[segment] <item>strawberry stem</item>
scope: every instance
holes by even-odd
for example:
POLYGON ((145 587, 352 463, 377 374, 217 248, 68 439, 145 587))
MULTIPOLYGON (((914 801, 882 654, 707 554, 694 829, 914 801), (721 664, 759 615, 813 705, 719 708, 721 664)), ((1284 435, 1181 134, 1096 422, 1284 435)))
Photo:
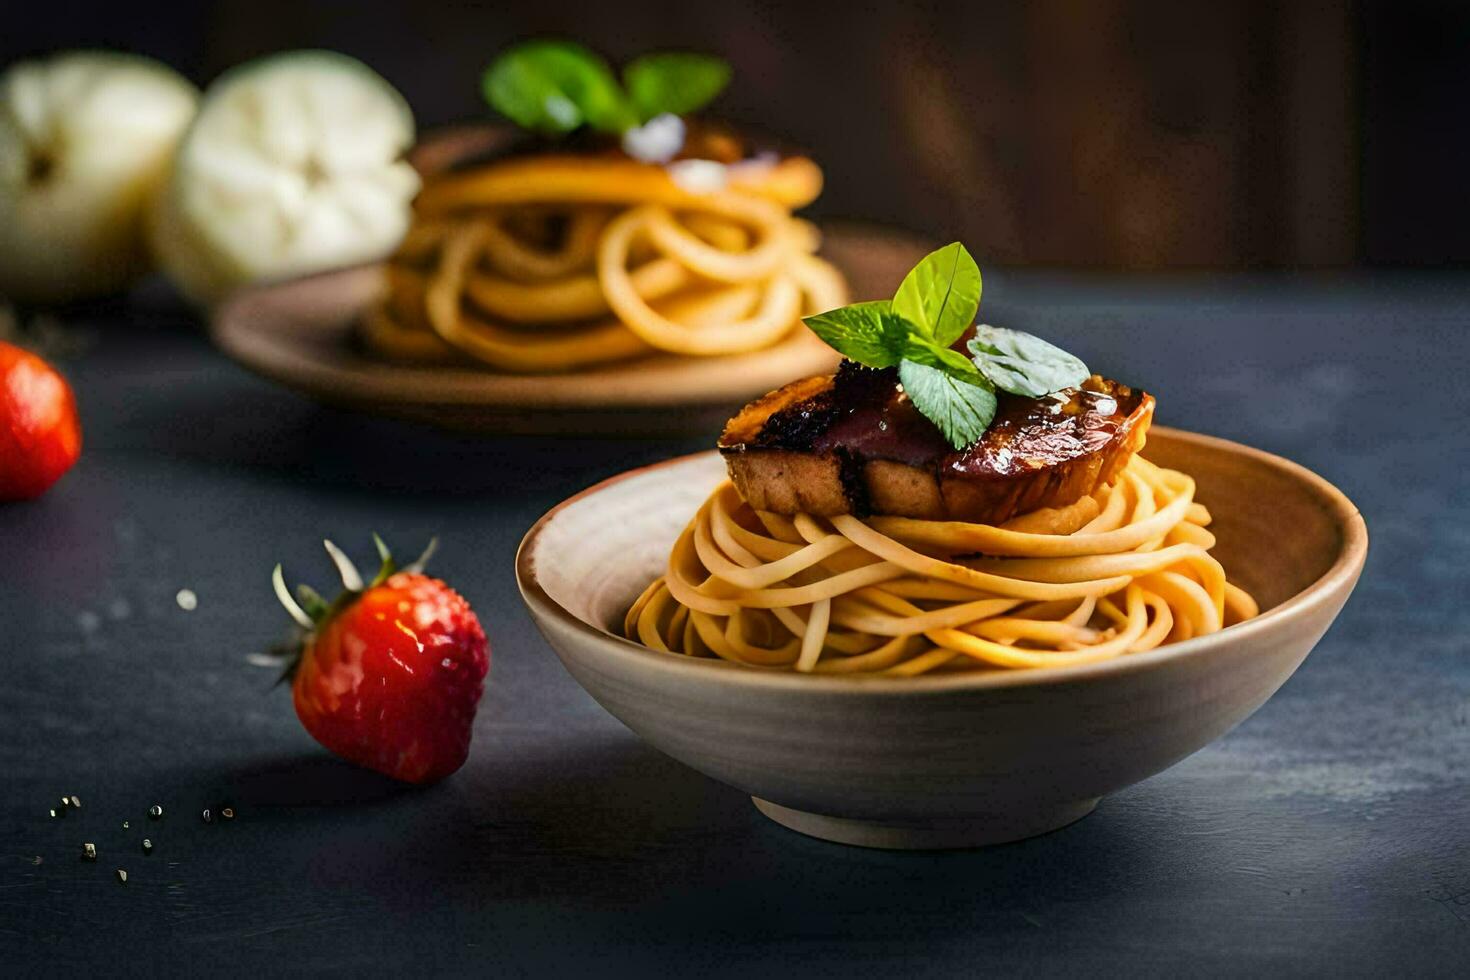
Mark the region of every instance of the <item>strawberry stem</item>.
POLYGON ((398 570, 398 566, 386 544, 377 533, 373 533, 372 537, 380 558, 380 567, 370 585, 374 586, 381 585, 398 570))
POLYGON ((277 597, 293 620, 304 629, 310 630, 314 628, 315 623, 311 617, 296 601, 291 595, 284 581, 282 565, 277 564, 272 575, 272 584, 277 597))
POLYGON ((326 614, 329 608, 328 604, 316 590, 305 584, 297 584, 296 593, 302 607, 314 621, 320 621, 326 614))
POLYGON ((324 540, 324 546, 340 575, 344 588, 351 592, 360 592, 364 590, 364 582, 355 566, 342 550, 329 540, 324 540))
POLYGON ((424 551, 416 560, 403 568, 403 571, 418 574, 423 572, 429 560, 436 551, 438 546, 438 536, 432 537, 424 551))

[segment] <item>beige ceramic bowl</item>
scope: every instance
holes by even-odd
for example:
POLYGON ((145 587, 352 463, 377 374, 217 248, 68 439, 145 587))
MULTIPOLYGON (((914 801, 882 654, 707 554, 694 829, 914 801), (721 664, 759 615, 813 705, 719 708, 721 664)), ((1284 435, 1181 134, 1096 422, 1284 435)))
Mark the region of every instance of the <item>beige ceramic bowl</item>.
POLYGON ((1230 575, 1261 601, 1261 617, 1210 636, 1107 662, 1059 669, 896 679, 799 676, 653 652, 616 635, 630 601, 661 571, 676 535, 725 471, 712 451, 624 474, 585 491, 549 512, 526 535, 516 561, 520 588, 534 619, 571 674, 608 710, 653 745, 691 767, 751 794, 762 813, 795 830, 843 843, 902 848, 958 847, 1013 840, 1056 829, 1089 813, 1100 797, 1157 773, 1210 743, 1254 712, 1286 681, 1331 624, 1357 581, 1368 548, 1365 524, 1353 504, 1322 478, 1284 459, 1223 440, 1155 427, 1144 454, 1155 462, 1192 473, 1215 518, 1216 552, 1230 575))

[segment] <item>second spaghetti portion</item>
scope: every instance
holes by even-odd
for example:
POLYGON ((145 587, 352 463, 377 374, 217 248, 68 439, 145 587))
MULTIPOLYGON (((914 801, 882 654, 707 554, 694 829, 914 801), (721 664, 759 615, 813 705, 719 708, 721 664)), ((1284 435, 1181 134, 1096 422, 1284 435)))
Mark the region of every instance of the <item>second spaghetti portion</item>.
POLYGON ((660 165, 634 160, 613 149, 590 153, 521 154, 432 178, 416 203, 415 225, 388 268, 386 298, 363 323, 362 336, 370 350, 393 359, 434 363, 467 355, 499 370, 518 374, 569 371, 661 351, 687 355, 734 354, 773 346, 799 327, 802 316, 846 303, 846 286, 837 270, 814 254, 819 244, 815 227, 791 214, 819 194, 822 174, 813 162, 800 156, 739 159, 738 145, 724 146, 714 133, 687 147, 698 156, 660 165))
POLYGON ((1048 667, 1101 661, 1216 631, 1257 614, 1256 603, 1231 582, 1209 550, 1214 545, 1207 508, 1195 500, 1193 479, 1133 456, 1114 482, 1063 507, 1038 510, 997 525, 886 516, 779 514, 752 509, 729 482, 717 489, 677 540, 665 575, 653 581, 627 612, 625 635, 654 649, 696 657, 716 657, 753 667, 817 673, 910 676, 939 671, 1048 667))

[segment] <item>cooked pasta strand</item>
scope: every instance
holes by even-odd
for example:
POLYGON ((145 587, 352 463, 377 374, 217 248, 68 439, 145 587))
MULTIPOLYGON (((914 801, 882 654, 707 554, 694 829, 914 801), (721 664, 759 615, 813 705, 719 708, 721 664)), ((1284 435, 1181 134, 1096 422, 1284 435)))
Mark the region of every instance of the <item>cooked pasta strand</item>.
POLYGON ((417 219, 388 268, 386 295, 360 324, 359 335, 366 348, 389 359, 421 363, 474 359, 502 371, 521 373, 575 371, 659 351, 698 356, 744 353, 777 344, 799 328, 800 316, 845 305, 847 286, 838 270, 813 254, 821 241, 814 227, 790 213, 813 199, 821 188, 821 173, 809 160, 751 161, 726 167, 722 187, 693 189, 665 168, 628 160, 550 156, 506 160, 432 180, 416 202, 417 219))
POLYGON ((692 656, 715 656, 750 666, 822 674, 901 676, 981 669, 1034 669, 1102 661, 1213 632, 1258 614, 1254 599, 1232 583, 1208 550, 1215 540, 1203 527, 1209 513, 1194 501, 1194 480, 1135 457, 1114 485, 1075 505, 1017 519, 1002 527, 884 517, 781 515, 752 511, 727 482, 711 495, 676 542, 666 572, 635 600, 624 622, 625 634, 652 647, 692 656))

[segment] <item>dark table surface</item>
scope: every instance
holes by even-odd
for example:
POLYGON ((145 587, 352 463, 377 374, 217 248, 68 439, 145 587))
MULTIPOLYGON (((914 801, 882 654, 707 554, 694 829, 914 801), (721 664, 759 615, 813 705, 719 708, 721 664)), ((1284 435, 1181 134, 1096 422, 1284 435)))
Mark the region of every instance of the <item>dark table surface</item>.
POLYGON ((1156 392, 1163 422, 1241 440, 1303 462, 1340 486, 1364 511, 1373 541, 1367 571, 1339 621, 1285 689, 1239 729, 1166 773, 1105 800, 1090 818, 1043 838, 976 852, 917 854, 852 849, 801 837, 761 818, 747 798, 648 749, 576 687, 534 630, 515 590, 511 560, 522 531, 557 500, 615 471, 707 445, 711 437, 663 441, 540 441, 451 435, 321 407, 232 366, 159 293, 71 315, 66 328, 88 348, 60 360, 79 393, 87 444, 81 463, 42 501, 0 509, 0 972, 126 971, 543 973, 572 967, 605 972, 950 975, 985 970, 1293 971, 1454 974, 1470 962, 1470 444, 1470 278, 1386 278, 1293 283, 1262 279, 1125 284, 988 274, 985 317, 1047 334, 1108 372, 1156 392), (325 585, 331 573, 318 542, 327 535, 367 560, 373 529, 408 552, 437 532, 444 543, 434 567, 474 602, 493 641, 492 675, 466 768, 439 786, 410 792, 332 759, 304 733, 271 674, 247 663, 286 623, 267 582, 274 562, 325 585), (74 792, 84 808, 57 821, 46 810, 74 792), (227 803, 238 818, 204 825, 199 811, 227 803), (85 839, 102 851, 96 865, 78 860, 85 839), (198 594, 193 612, 175 602, 181 588, 198 594), (158 824, 144 816, 155 801, 168 811, 158 824))

